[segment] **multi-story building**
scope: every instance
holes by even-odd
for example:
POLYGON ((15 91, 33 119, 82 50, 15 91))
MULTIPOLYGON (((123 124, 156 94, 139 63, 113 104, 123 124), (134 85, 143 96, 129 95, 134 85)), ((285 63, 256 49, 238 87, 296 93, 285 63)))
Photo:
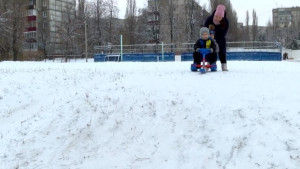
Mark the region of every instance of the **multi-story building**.
POLYGON ((54 54, 58 54, 62 53, 62 49, 58 31, 64 21, 63 17, 66 12, 75 10, 75 0, 29 0, 29 4, 28 8, 27 19, 28 23, 27 28, 24 33, 25 41, 23 50, 27 52, 32 52, 43 51, 45 47, 54 54))
POLYGON ((149 43, 159 43, 160 25, 160 20, 159 5, 159 0, 149 0, 148 3, 148 23, 149 27, 148 29, 149 35, 149 39, 150 37, 149 43))
POLYGON ((291 8, 281 8, 273 9, 273 25, 278 28, 288 28, 293 27, 300 28, 300 7, 293 7, 291 8))
POLYGON ((24 38, 25 40, 23 48, 25 52, 36 52, 38 51, 37 34, 37 18, 36 1, 34 0, 29 0, 28 8, 27 13, 27 17, 28 25, 26 25, 26 28, 24 34, 24 38))
MULTIPOLYGON (((300 47, 300 7, 292 7, 290 8, 281 8, 273 9, 273 25, 275 29, 278 29, 279 33, 280 33, 285 36, 291 36, 289 37, 293 39, 297 42, 300 47)), ((289 39, 288 42, 284 41, 284 43, 291 43, 289 39)))

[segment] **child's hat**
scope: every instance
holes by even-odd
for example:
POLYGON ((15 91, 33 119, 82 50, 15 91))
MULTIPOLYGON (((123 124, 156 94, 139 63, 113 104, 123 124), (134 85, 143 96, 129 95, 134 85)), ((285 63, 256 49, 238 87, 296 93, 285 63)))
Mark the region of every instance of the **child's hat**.
POLYGON ((215 16, 222 17, 223 19, 225 12, 225 6, 223 5, 218 5, 216 9, 215 16))
POLYGON ((200 30, 200 36, 202 36, 202 34, 206 32, 208 34, 210 34, 210 32, 208 28, 206 27, 202 27, 200 30))

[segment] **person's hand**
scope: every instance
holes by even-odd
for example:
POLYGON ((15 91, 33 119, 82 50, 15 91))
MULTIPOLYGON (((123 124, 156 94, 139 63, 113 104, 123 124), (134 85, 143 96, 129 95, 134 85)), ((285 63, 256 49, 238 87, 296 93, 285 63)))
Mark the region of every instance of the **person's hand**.
POLYGON ((210 48, 210 53, 213 53, 214 52, 213 48, 210 48))
POLYGON ((200 48, 198 48, 197 47, 196 52, 199 52, 200 54, 200 48))

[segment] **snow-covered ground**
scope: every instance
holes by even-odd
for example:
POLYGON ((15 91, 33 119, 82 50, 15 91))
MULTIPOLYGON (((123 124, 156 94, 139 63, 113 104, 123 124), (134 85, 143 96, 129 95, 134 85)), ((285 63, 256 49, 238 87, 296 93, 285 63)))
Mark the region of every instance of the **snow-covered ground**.
POLYGON ((203 75, 189 71, 190 62, 146 63, 68 63, 22 62, 0 62, 0 169, 120 169, 300 169, 300 62, 246 62, 232 61, 228 63, 229 72, 209 72, 203 75))

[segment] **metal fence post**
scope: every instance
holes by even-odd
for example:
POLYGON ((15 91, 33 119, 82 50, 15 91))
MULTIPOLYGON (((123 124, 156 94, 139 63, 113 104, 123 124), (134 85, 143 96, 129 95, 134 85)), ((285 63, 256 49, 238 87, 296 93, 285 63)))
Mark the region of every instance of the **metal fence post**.
POLYGON ((121 58, 120 62, 121 61, 123 61, 123 38, 121 34, 120 36, 120 44, 121 50, 120 48, 121 52, 120 50, 121 54, 120 52, 121 58))
POLYGON ((87 27, 86 18, 84 22, 85 28, 85 52, 86 62, 88 62, 88 52, 87 54, 88 50, 87 52, 88 48, 87 50, 88 46, 87 41, 87 27))
POLYGON ((164 43, 162 41, 162 61, 164 61, 164 43))

